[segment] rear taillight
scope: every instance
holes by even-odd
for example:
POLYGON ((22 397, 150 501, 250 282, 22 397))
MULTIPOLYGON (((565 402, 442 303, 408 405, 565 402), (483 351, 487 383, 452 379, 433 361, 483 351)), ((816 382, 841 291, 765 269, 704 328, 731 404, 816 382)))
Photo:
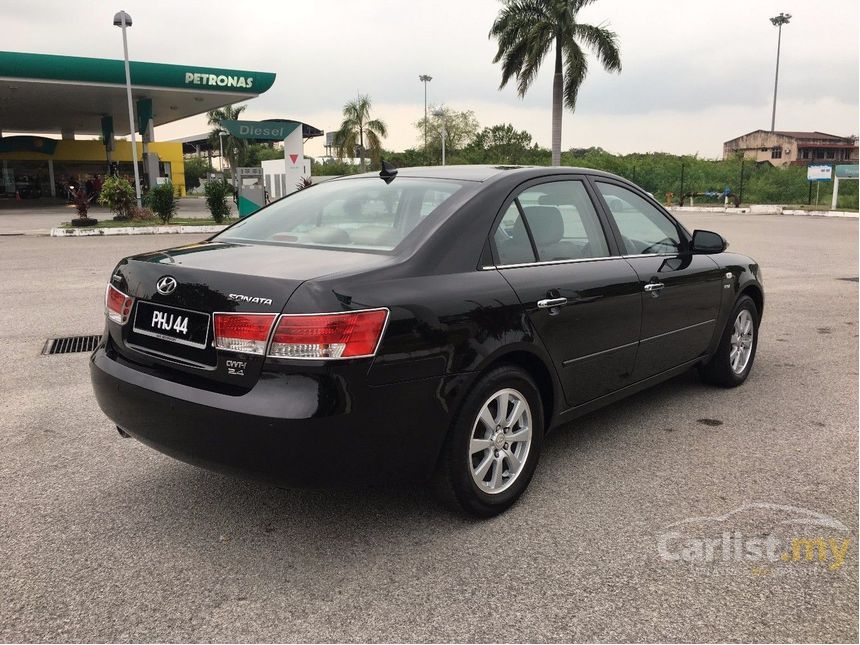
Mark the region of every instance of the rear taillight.
POLYGON ((314 314, 306 315, 286 314, 281 316, 276 327, 269 350, 269 356, 277 358, 322 359, 339 359, 363 357, 375 355, 388 317, 388 309, 371 310, 328 314, 314 314))
POLYGON ((276 314, 240 314, 214 313, 215 346, 219 349, 245 353, 263 355, 266 350, 266 346, 272 326, 276 318, 276 314))
POLYGON ((128 296, 108 283, 105 296, 105 313, 110 320, 123 325, 128 321, 134 300, 132 297, 128 296))

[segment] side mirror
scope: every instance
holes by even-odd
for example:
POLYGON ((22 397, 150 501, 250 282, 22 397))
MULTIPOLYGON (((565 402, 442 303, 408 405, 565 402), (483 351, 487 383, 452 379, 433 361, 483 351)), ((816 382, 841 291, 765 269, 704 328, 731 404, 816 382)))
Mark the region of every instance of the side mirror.
POLYGON ((694 230, 692 238, 692 252, 700 254, 714 254, 723 252, 728 248, 728 244, 722 236, 715 232, 704 230, 694 230))

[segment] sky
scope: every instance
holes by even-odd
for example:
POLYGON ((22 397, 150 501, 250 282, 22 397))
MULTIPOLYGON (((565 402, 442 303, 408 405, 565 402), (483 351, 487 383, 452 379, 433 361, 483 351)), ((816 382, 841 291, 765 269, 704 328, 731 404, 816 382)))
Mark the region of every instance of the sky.
MULTIPOLYGON (((258 0, 249 3, 217 0, 123 0, 123 6, 91 1, 72 5, 46 0, 28 0, 23 12, 20 3, 0 2, 3 50, 112 58, 122 57, 121 32, 111 24, 114 11, 125 8, 135 20, 129 35, 130 58, 136 60, 277 72, 274 88, 247 103, 245 119, 290 118, 330 131, 338 128, 343 104, 360 93, 371 97, 374 116, 385 121, 389 132, 383 146, 394 151, 418 145, 420 134, 412 124, 423 116, 424 89, 418 74, 430 74, 429 103, 474 112, 482 127, 506 122, 531 133, 538 144, 550 146, 552 58, 547 59, 533 87, 522 100, 512 85, 499 90, 500 67, 492 62, 496 47, 487 34, 502 4, 496 0, 258 0)), ((787 130, 818 130, 841 135, 858 134, 858 1, 850 0, 598 0, 580 13, 580 21, 607 26, 618 34, 623 68, 620 74, 607 74, 593 57, 575 112, 565 111, 561 148, 598 146, 616 153, 660 151, 719 158, 724 140, 770 125, 778 30, 767 19, 784 11, 794 16, 783 32, 776 128, 787 130)), ((158 141, 206 132, 205 117, 195 117, 156 128, 158 141)), ((322 154, 321 138, 306 144, 307 155, 322 154)))

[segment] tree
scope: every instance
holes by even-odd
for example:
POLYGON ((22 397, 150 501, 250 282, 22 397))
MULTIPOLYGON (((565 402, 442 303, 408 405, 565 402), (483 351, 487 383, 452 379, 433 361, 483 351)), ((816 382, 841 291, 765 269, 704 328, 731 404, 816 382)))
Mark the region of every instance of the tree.
MULTIPOLYGON (((431 106, 426 120, 428 147, 432 150, 437 150, 441 158, 441 139, 442 127, 444 122, 446 154, 452 154, 466 147, 476 136, 480 127, 473 111, 459 111, 445 107, 439 108, 431 106), (433 114, 441 111, 442 115, 433 114)), ((423 117, 413 124, 419 132, 419 139, 423 142, 425 121, 423 117)))
POLYGON ((230 161, 231 170, 238 167, 248 144, 247 140, 240 139, 228 133, 226 129, 221 125, 224 120, 237 120, 246 107, 229 105, 222 108, 207 111, 208 125, 213 127, 210 133, 209 140, 214 150, 220 150, 219 133, 226 133, 223 142, 225 153, 230 161))
POLYGON ((374 164, 378 166, 381 148, 381 139, 387 137, 387 128, 383 121, 370 118, 371 100, 367 95, 361 95, 354 101, 348 102, 343 109, 343 121, 334 138, 337 154, 339 158, 354 156, 354 150, 358 147, 359 151, 361 170, 365 171, 365 148, 369 151, 374 164))
POLYGON ((475 159, 474 163, 513 164, 521 164, 530 162, 534 156, 532 148, 532 136, 526 131, 518 131, 510 124, 498 124, 480 131, 467 149, 467 155, 470 160, 475 159))
POLYGON ((555 56, 552 102, 552 165, 560 165, 561 155, 562 105, 574 112, 580 87, 587 74, 588 64, 583 46, 592 51, 605 69, 611 72, 621 72, 621 63, 616 34, 602 25, 591 25, 577 22, 577 12, 595 0, 504 0, 504 5, 491 28, 489 36, 498 40, 498 50, 492 62, 502 62, 501 90, 512 77, 516 79, 518 95, 523 97, 535 79, 544 57, 553 48, 555 56))
POLYGON ((207 179, 209 173, 213 171, 210 161, 204 157, 192 157, 185 160, 184 166, 185 172, 185 184, 187 190, 199 188, 201 179, 207 179))
POLYGON ((263 143, 251 143, 245 148, 243 156, 240 160, 242 166, 253 167, 259 166, 263 160, 284 159, 284 150, 280 148, 276 148, 263 143))
POLYGON ((427 157, 422 146, 421 148, 411 148, 398 152, 383 150, 381 153, 382 158, 391 163, 397 168, 402 168, 426 165, 427 157))

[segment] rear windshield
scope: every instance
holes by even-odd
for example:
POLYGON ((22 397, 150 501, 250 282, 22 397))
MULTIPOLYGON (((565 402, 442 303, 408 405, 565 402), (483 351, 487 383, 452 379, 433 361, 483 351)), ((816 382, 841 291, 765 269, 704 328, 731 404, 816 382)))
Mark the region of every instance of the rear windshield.
POLYGON ((290 246, 323 247, 362 251, 391 251, 427 216, 463 188, 463 184, 454 181, 408 178, 398 178, 386 185, 382 179, 372 177, 325 182, 289 195, 218 235, 217 239, 223 241, 282 243, 290 246))

